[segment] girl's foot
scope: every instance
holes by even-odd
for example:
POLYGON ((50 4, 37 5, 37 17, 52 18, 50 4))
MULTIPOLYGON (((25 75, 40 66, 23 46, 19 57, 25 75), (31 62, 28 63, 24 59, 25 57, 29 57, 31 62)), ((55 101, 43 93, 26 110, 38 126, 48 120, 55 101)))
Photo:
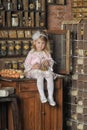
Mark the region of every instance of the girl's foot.
POLYGON ((48 100, 44 97, 45 98, 39 98, 41 99, 41 103, 46 103, 47 101, 48 100))
POLYGON ((56 102, 52 99, 54 98, 48 98, 48 101, 51 106, 55 106, 56 104, 56 102))

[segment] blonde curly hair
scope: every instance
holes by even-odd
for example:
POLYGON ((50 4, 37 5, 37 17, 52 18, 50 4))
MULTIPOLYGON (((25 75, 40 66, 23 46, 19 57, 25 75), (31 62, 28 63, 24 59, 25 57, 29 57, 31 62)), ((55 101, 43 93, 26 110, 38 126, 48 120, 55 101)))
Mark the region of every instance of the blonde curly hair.
POLYGON ((45 42, 45 47, 43 51, 51 53, 50 45, 48 37, 48 34, 44 31, 41 31, 37 32, 33 35, 34 39, 33 37, 32 45, 32 49, 36 50, 36 46, 35 43, 37 39, 40 39, 45 42), (34 36, 35 36, 36 37, 34 37, 34 36))

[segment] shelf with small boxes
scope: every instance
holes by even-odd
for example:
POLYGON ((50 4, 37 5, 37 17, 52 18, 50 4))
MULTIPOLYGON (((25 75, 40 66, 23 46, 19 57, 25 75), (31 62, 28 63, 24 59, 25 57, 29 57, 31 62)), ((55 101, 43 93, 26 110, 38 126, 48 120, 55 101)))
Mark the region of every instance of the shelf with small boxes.
POLYGON ((11 69, 11 68, 13 69, 15 68, 20 69, 19 64, 22 64, 22 70, 23 68, 23 64, 24 60, 28 53, 31 48, 32 41, 32 37, 33 33, 37 30, 43 30, 47 28, 46 14, 47 16, 46 0, 0 0, 0 61, 2 62, 0 66, 0 69, 4 68, 11 69), (15 63, 16 65, 17 63, 17 67, 13 67, 15 63), (21 58, 21 62, 20 60, 21 58))
POLYGON ((87 19, 87 0, 72 0, 71 2, 72 10, 72 14, 74 18, 80 18, 87 19))

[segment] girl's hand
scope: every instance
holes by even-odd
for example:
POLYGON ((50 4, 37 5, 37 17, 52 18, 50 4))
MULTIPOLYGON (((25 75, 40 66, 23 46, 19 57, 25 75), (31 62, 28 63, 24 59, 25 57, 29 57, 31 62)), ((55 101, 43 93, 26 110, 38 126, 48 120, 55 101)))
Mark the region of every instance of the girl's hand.
POLYGON ((41 65, 37 63, 33 65, 32 68, 33 69, 40 69, 41 65))
POLYGON ((48 60, 45 60, 41 63, 43 64, 47 67, 49 67, 49 65, 50 65, 48 60))

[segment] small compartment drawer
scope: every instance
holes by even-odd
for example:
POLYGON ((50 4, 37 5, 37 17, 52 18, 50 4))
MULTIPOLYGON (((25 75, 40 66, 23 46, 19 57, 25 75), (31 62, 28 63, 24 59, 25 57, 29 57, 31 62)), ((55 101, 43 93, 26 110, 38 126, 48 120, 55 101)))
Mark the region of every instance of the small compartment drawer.
POLYGON ((16 88, 17 84, 17 82, 4 81, 0 81, 0 87, 12 87, 16 88))
POLYGON ((24 92, 33 91, 37 91, 37 89, 36 80, 31 81, 33 80, 30 81, 22 82, 19 83, 19 92, 24 92))

